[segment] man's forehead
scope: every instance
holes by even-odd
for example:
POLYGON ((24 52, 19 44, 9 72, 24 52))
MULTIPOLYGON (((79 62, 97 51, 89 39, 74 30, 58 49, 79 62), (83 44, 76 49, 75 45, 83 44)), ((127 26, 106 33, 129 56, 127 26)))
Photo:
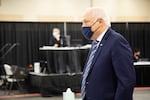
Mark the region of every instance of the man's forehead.
POLYGON ((83 23, 84 21, 86 23, 92 21, 89 19, 85 19, 87 18, 83 19, 83 23))
POLYGON ((90 17, 92 18, 85 18, 81 21, 84 23, 90 23, 95 21, 94 18, 90 17))
POLYGON ((94 19, 94 17, 89 13, 88 13, 83 16, 83 20, 84 22, 88 22, 94 19))

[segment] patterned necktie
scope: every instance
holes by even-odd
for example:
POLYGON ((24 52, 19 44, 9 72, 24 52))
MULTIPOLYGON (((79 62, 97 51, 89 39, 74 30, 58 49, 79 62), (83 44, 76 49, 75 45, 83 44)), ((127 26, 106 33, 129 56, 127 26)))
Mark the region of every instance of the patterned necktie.
POLYGON ((91 66, 95 53, 97 49, 97 44, 98 42, 97 41, 93 41, 92 44, 91 52, 89 56, 88 60, 85 67, 86 67, 83 74, 82 79, 81 93, 82 99, 84 99, 85 95, 86 81, 86 79, 88 75, 91 68, 91 66))

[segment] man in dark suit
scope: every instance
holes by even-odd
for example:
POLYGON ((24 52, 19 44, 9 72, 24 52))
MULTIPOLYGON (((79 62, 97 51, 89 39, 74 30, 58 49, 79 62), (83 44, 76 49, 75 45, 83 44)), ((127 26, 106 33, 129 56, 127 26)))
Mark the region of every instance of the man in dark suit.
POLYGON ((132 97, 135 84, 136 80, 135 76, 135 72, 133 64, 133 54, 128 42, 127 41, 124 37, 110 28, 110 22, 108 17, 106 13, 103 9, 99 8, 88 8, 83 15, 82 26, 82 32, 86 39, 93 40, 91 49, 90 49, 87 61, 84 68, 83 72, 82 81, 81 92, 82 100, 132 100, 132 97))

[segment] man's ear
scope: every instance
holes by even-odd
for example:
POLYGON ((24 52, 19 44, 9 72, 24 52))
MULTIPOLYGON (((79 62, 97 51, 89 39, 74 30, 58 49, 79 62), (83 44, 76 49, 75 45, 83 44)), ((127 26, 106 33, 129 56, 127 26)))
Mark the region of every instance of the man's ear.
POLYGON ((104 22, 105 21, 101 18, 99 18, 98 21, 101 26, 104 22))

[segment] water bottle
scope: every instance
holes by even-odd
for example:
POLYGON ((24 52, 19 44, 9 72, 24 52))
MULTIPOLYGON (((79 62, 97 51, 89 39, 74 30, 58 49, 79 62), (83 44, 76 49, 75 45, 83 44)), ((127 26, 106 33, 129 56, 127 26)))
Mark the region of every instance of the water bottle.
POLYGON ((66 92, 63 92, 63 100, 75 100, 75 97, 74 92, 72 92, 70 88, 67 88, 66 92))

